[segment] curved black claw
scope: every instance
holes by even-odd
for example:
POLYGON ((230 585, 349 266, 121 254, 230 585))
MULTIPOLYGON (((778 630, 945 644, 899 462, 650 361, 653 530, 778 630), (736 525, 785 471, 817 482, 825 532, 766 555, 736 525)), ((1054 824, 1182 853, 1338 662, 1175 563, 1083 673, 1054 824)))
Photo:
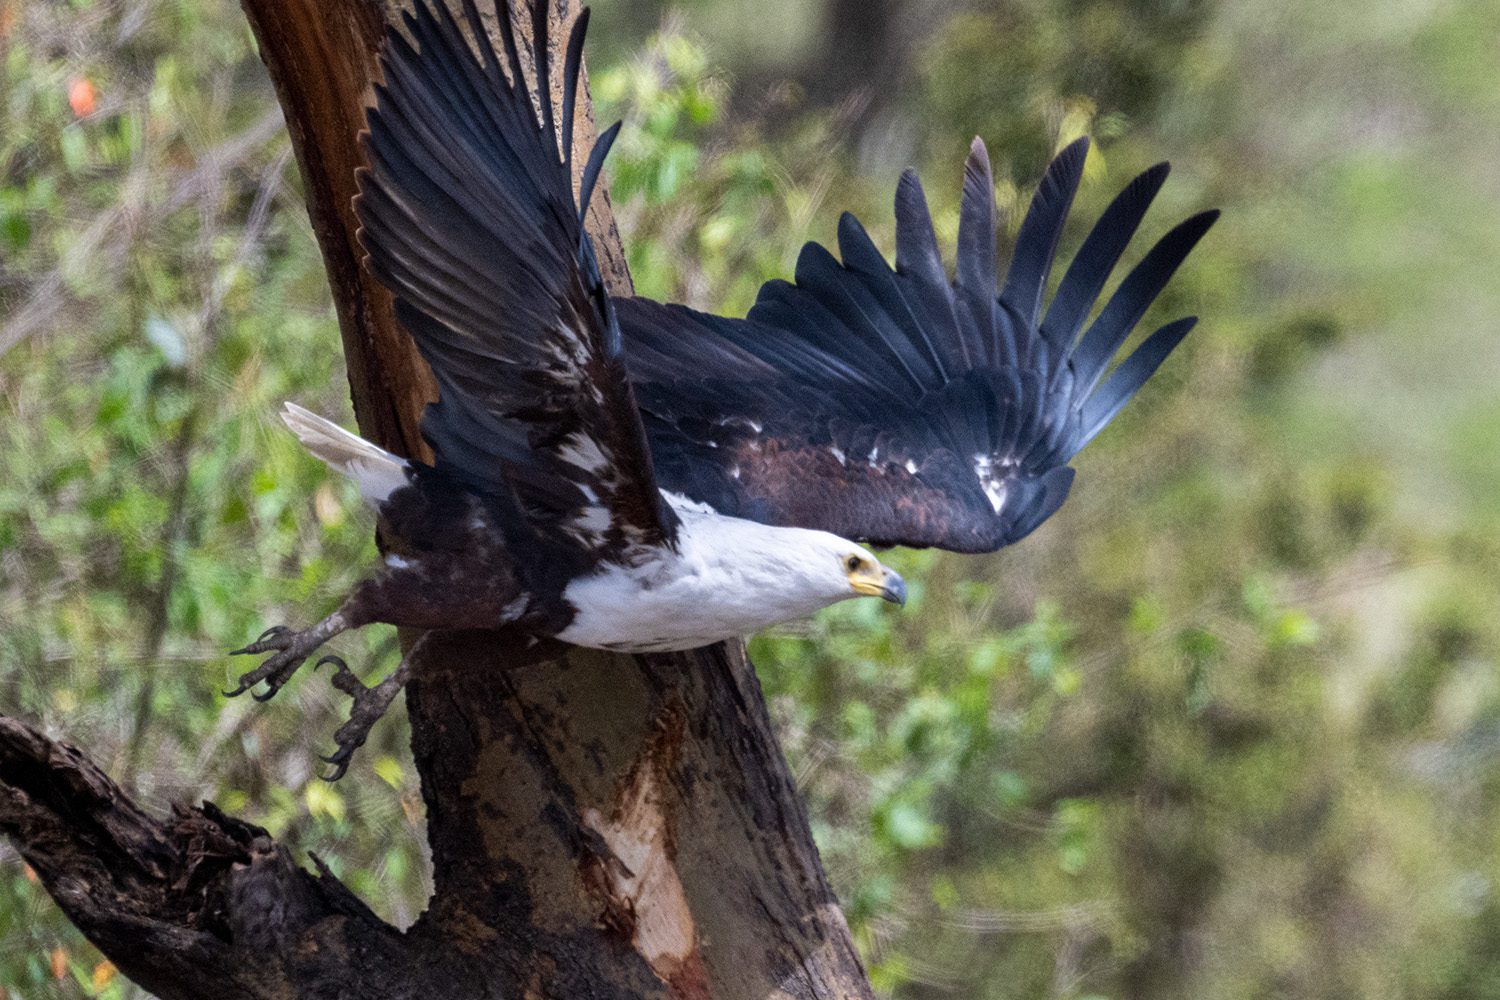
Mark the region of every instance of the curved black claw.
POLYGON ((342 658, 335 655, 330 654, 322 657, 314 664, 314 670, 319 669, 325 664, 333 664, 335 672, 330 682, 338 690, 358 700, 360 694, 368 690, 367 686, 357 677, 342 658))
POLYGON ((320 759, 335 766, 331 773, 320 775, 325 781, 332 783, 339 780, 346 774, 354 752, 364 742, 360 739, 359 743, 342 746, 335 753, 328 755, 319 755, 320 759))
MULTIPOLYGON (((252 699, 260 703, 264 703, 272 699, 279 691, 282 685, 273 680, 267 687, 265 691, 251 694, 252 699)), ((243 688, 244 683, 242 678, 241 684, 243 688)))
POLYGON ((326 654, 316 661, 314 665, 315 670, 320 668, 325 664, 331 664, 335 666, 336 672, 340 672, 348 670, 346 661, 340 656, 333 654, 326 654))

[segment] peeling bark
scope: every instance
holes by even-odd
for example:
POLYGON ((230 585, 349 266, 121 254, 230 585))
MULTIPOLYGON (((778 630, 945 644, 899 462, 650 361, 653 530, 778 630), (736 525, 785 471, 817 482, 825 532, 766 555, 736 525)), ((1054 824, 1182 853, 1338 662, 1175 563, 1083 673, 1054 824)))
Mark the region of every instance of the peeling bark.
MULTIPOLYGON (((51 742, 17 722, 0 719, 0 822, 66 912, 130 978, 164 997, 323 997, 774 998, 859 998, 872 996, 815 850, 803 808, 773 733, 757 680, 740 643, 641 658, 574 649, 508 632, 433 632, 416 658, 407 696, 433 859, 435 892, 424 915, 404 934, 384 924, 324 870, 305 872, 264 831, 205 806, 150 818, 78 751, 51 742)), ((425 457, 417 422, 434 386, 410 342, 395 324, 389 295, 360 267, 350 202, 378 41, 395 9, 373 0, 242 0, 283 105, 339 315, 356 415, 363 435, 400 454, 425 457)), ((607 199, 600 197, 588 217, 606 279, 617 294, 631 289, 607 199)), ((559 24, 573 16, 570 0, 545 0, 559 24)), ((592 114, 579 114, 580 144, 592 141, 592 114)))

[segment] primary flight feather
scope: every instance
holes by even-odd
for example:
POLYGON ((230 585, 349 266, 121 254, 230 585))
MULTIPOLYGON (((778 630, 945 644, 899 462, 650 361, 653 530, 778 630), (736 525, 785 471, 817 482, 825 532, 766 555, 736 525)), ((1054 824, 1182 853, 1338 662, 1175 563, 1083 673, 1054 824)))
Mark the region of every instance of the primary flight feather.
MULTIPOLYGON (((617 125, 590 152, 575 200, 573 132, 587 10, 575 22, 563 51, 561 112, 553 113, 546 5, 532 6, 532 82, 527 81, 508 3, 499 8, 500 48, 492 46, 473 0, 463 0, 463 17, 477 50, 447 10, 422 0, 384 44, 355 206, 369 270, 395 294, 397 317, 434 373, 441 397, 424 412, 420 429, 436 455, 432 466, 402 459, 290 403, 284 419, 311 452, 354 479, 381 518, 390 554, 331 616, 305 630, 272 629, 239 652, 274 654, 240 678, 237 694, 263 683, 269 698, 327 638, 374 621, 430 629, 517 626, 576 644, 630 652, 687 649, 743 635, 858 595, 904 603, 905 584, 857 542, 986 551, 1024 538, 1061 505, 1074 477, 1067 463, 1144 383, 1192 326, 1192 318, 1165 325, 1106 376, 1113 355, 1215 216, 1206 212, 1173 229, 1132 271, 1086 330, 1086 317, 1167 173, 1163 165, 1137 178, 1106 212, 1069 267, 1044 315, 1042 295, 1088 148, 1083 141, 1066 148, 1048 169, 1021 229, 1003 289, 997 296, 994 188, 984 147, 976 140, 966 166, 955 277, 946 277, 921 187, 909 171, 897 186, 897 266, 892 270, 852 215, 839 221, 839 258, 815 243, 804 247, 793 283, 770 281, 744 320, 607 294, 582 218, 617 125)), ((339 660, 335 684, 356 697, 352 719, 337 733, 336 778, 408 675, 410 656, 385 681, 366 689, 339 660)))
POLYGON ((944 274, 922 188, 913 172, 903 175, 896 197, 897 267, 889 267, 857 220, 846 213, 839 222, 840 260, 816 242, 803 248, 793 282, 769 281, 746 319, 730 319, 637 298, 616 300, 628 361, 662 485, 727 513, 780 524, 816 527, 880 545, 933 546, 967 552, 987 552, 1021 540, 1059 508, 1074 481, 1069 462, 1131 398, 1197 321, 1191 316, 1165 325, 1105 378, 1108 366, 1145 311, 1218 215, 1207 211, 1176 226, 1137 264, 1086 331, 1083 323, 1168 171, 1164 163, 1140 175, 1107 209, 1068 268, 1043 319, 1042 295, 1069 206, 1081 178, 1088 140, 1070 144, 1049 166, 1021 228, 1002 293, 996 296, 993 186, 985 147, 976 139, 966 165, 955 278, 944 274))

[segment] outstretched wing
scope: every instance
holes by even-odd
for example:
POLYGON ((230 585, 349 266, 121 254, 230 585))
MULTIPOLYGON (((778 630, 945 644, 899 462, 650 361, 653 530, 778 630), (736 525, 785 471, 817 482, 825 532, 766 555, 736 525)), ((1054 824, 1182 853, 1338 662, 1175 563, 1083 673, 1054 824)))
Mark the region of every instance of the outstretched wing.
POLYGON ((420 0, 404 22, 411 41, 392 31, 381 57, 384 74, 363 140, 370 167, 361 173, 356 209, 369 268, 396 296, 396 313, 436 376, 441 398, 423 413, 422 432, 435 451, 438 468, 477 492, 517 496, 532 519, 557 528, 600 559, 629 560, 640 547, 674 544, 676 520, 656 489, 647 444, 620 354, 620 332, 581 218, 615 129, 604 134, 588 159, 578 202, 573 197, 573 121, 587 11, 577 19, 566 47, 561 121, 553 114, 548 67, 547 4, 533 4, 536 99, 523 74, 507 1, 498 12, 504 52, 494 52, 472 0, 464 0, 465 18, 479 46, 476 54, 447 10, 420 0))
POLYGON ((985 146, 976 138, 966 165, 954 278, 945 275, 923 191, 914 173, 904 173, 896 193, 897 253, 893 271, 853 215, 842 216, 837 233, 842 262, 820 244, 806 244, 791 282, 769 281, 745 320, 728 319, 639 299, 615 300, 662 487, 726 512, 772 523, 821 528, 875 543, 987 551, 1018 541, 1046 520, 1065 500, 1074 476, 1067 463, 1133 396, 1196 322, 1192 316, 1160 327, 1111 372, 1108 367, 1130 332, 1219 213, 1197 214, 1170 231, 1136 265, 1086 330, 1087 316, 1168 173, 1164 163, 1138 176, 1107 208, 1065 273, 1044 317, 1041 302, 1066 217, 1082 174, 1088 140, 1069 145, 1048 168, 1019 232, 1003 290, 996 296, 996 236, 992 178, 985 146))

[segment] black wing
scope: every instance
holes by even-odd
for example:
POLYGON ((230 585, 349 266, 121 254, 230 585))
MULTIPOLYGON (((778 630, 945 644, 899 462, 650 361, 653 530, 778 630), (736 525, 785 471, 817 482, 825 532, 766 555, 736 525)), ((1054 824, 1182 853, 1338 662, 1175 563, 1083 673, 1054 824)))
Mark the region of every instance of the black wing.
POLYGON ((655 487, 648 448, 621 357, 619 328, 581 218, 615 129, 604 134, 588 159, 578 203, 573 198, 573 121, 587 10, 576 21, 565 52, 563 114, 556 122, 550 97, 546 3, 532 7, 537 102, 522 73, 508 2, 497 11, 505 50, 496 55, 472 0, 464 0, 465 17, 480 47, 477 55, 448 11, 421 0, 404 21, 412 42, 391 31, 381 57, 384 74, 363 140, 370 167, 360 175, 356 209, 370 269, 396 295, 396 313, 436 376, 441 398, 424 412, 421 431, 434 449, 438 468, 476 492, 518 496, 532 519, 554 527, 597 557, 627 561, 640 546, 673 545, 677 520, 655 487))
POLYGON ((837 229, 842 263, 816 242, 803 247, 793 283, 770 281, 743 321, 637 299, 616 299, 629 367, 644 414, 661 485, 727 513, 773 523, 819 528, 870 542, 986 552, 1017 541, 1039 526, 1065 500, 1074 476, 1067 463, 1133 396, 1196 322, 1191 316, 1162 326, 1105 377, 1115 353, 1218 213, 1204 212, 1175 227, 1135 266, 1087 330, 1085 320, 1168 172, 1164 163, 1138 176, 1108 207, 1070 264, 1043 318, 1042 298, 1063 226, 1082 173, 1088 140, 1069 145, 1049 166, 1020 230, 1003 290, 996 296, 996 240, 992 177, 984 145, 976 138, 966 165, 954 279, 945 274, 923 192, 914 172, 904 173, 896 194, 897 262, 892 271, 854 216, 845 213, 837 229))

